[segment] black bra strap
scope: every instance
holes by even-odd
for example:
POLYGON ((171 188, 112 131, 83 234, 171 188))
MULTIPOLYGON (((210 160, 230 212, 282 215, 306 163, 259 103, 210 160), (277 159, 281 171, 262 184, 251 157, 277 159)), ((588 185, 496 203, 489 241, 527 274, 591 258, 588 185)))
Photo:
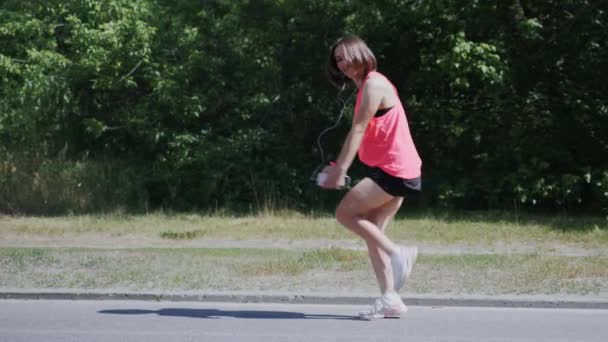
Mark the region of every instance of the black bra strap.
POLYGON ((387 108, 380 109, 375 113, 374 117, 379 117, 384 115, 390 111, 395 106, 387 108))

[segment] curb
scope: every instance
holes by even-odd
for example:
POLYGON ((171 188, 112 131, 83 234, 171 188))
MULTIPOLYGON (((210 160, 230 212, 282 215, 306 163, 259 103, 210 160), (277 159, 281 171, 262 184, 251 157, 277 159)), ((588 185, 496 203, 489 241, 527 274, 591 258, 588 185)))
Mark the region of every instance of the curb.
MULTIPOLYGON (((366 305, 374 302, 375 296, 346 296, 331 294, 297 294, 289 293, 281 294, 259 293, 212 293, 190 292, 144 292, 110 291, 60 290, 33 290, 11 289, 9 290, 0 290, 0 300, 114 300, 195 302, 266 303, 299 304, 323 304, 366 305)), ((601 309, 608 310, 608 298, 598 297, 587 298, 583 297, 560 297, 538 296, 531 297, 515 296, 457 296, 406 295, 402 298, 407 305, 416 306, 447 307, 486 307, 509 308, 542 308, 565 309, 601 309)))

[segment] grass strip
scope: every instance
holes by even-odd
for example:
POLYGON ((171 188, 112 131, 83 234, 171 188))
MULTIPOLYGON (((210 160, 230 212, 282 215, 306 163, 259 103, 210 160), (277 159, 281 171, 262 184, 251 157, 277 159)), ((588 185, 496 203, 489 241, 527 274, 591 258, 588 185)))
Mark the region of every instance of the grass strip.
MULTIPOLYGON (((343 228, 330 215, 318 216, 304 215, 293 212, 274 215, 240 216, 211 216, 199 214, 177 214, 155 213, 143 215, 129 215, 119 214, 54 217, 0 217, 0 232, 12 240, 35 240, 44 237, 57 237, 66 238, 84 236, 109 236, 113 237, 128 236, 172 240, 194 240, 203 238, 236 239, 274 239, 297 240, 317 239, 342 240, 355 238, 352 233, 343 228)), ((393 239, 437 243, 491 244, 500 243, 509 244, 542 242, 548 244, 575 244, 582 247, 597 248, 608 247, 608 219, 600 217, 541 216, 505 214, 499 212, 469 213, 464 212, 452 213, 414 213, 402 213, 389 228, 388 233, 393 239)))
MULTIPOLYGON (((227 291, 262 291, 353 292, 378 292, 366 254, 360 251, 335 248, 292 251, 280 249, 171 249, 167 248, 151 249, 22 248, 0 248, 0 287, 13 288, 64 288, 87 289, 160 290, 169 291, 192 290, 227 291)), ((537 294, 602 295, 608 293, 608 256, 578 257, 551 256, 534 254, 490 255, 422 255, 419 259, 412 277, 405 290, 411 293, 462 294, 493 295, 504 294, 537 294)))

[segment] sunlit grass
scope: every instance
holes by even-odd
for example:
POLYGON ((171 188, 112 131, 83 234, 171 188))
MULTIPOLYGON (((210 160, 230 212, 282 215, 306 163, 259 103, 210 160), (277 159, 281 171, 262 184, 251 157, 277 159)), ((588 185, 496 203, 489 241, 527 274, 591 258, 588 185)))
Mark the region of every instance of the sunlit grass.
POLYGON ((292 275, 301 274, 307 271, 318 269, 325 271, 332 269, 342 271, 351 271, 355 269, 362 269, 367 266, 367 260, 366 255, 362 252, 349 250, 333 247, 326 249, 317 249, 301 253, 287 256, 279 256, 252 267, 243 270, 243 274, 251 276, 276 275, 292 275))
POLYGON ((468 294, 477 294, 481 293, 489 295, 498 294, 574 294, 583 295, 605 293, 608 288, 608 257, 576 257, 550 256, 535 254, 489 255, 468 255, 429 256, 422 256, 417 267, 410 286, 417 292, 430 292, 468 294))
MULTIPOLYGON (((168 291, 195 290, 230 291, 235 290, 260 291, 278 291, 282 289, 301 291, 320 291, 327 288, 338 290, 348 286, 369 291, 377 290, 365 252, 334 248, 294 251, 279 249, 188 249, 153 248, 137 249, 32 248, 0 248, 0 288, 50 288, 164 290, 168 291)), ((532 254, 492 255, 431 255, 421 254, 406 290, 411 293, 424 293, 493 295, 500 294, 553 294, 600 295, 608 292, 608 256, 570 257, 532 254)))
MULTIPOLYGON (((20 239, 52 237, 69 238, 89 235, 114 237, 127 236, 144 237, 150 239, 192 240, 201 239, 233 239, 237 240, 256 239, 311 240, 323 239, 330 240, 353 240, 358 238, 340 225, 328 214, 305 215, 300 213, 284 211, 245 216, 164 213, 160 212, 143 215, 114 214, 53 217, 0 217, 0 232, 11 239, 20 239)), ((539 216, 485 212, 481 213, 453 212, 405 212, 399 215, 388 230, 389 237, 399 240, 451 244, 458 243, 469 244, 564 243, 596 248, 608 245, 608 223, 605 218, 595 217, 539 216)))

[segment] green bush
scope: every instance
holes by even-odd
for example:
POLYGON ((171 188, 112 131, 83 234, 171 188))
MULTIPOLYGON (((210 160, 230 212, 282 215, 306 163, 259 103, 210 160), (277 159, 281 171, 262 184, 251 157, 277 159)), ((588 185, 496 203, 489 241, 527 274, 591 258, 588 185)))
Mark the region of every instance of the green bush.
MULTIPOLYGON (((342 104, 322 73, 329 44, 344 32, 355 32, 367 40, 378 58, 380 70, 395 82, 408 111, 412 132, 424 162, 424 191, 422 205, 434 207, 503 208, 607 212, 605 172, 608 168, 608 87, 603 76, 608 72, 608 6, 601 2, 586 0, 551 2, 437 0, 433 1, 229 1, 105 0, 33 1, 5 0, 0 5, 0 148, 7 157, 3 161, 3 204, 0 210, 16 212, 49 212, 102 210, 117 206, 133 209, 166 207, 176 209, 213 209, 228 207, 255 210, 277 205, 305 210, 334 205, 339 193, 320 191, 307 180, 319 161, 316 135, 334 122, 342 104), (88 175, 96 175, 109 190, 98 188, 88 175)), ((349 127, 346 119, 322 141, 329 157, 334 158, 349 127)), ((350 88, 339 96, 346 98, 350 88)))
POLYGON ((149 202, 142 175, 142 170, 129 163, 111 159, 69 161, 61 157, 49 159, 39 153, 17 153, 0 150, 0 211, 16 214, 41 214, 45 215, 128 210, 145 210, 149 202))

